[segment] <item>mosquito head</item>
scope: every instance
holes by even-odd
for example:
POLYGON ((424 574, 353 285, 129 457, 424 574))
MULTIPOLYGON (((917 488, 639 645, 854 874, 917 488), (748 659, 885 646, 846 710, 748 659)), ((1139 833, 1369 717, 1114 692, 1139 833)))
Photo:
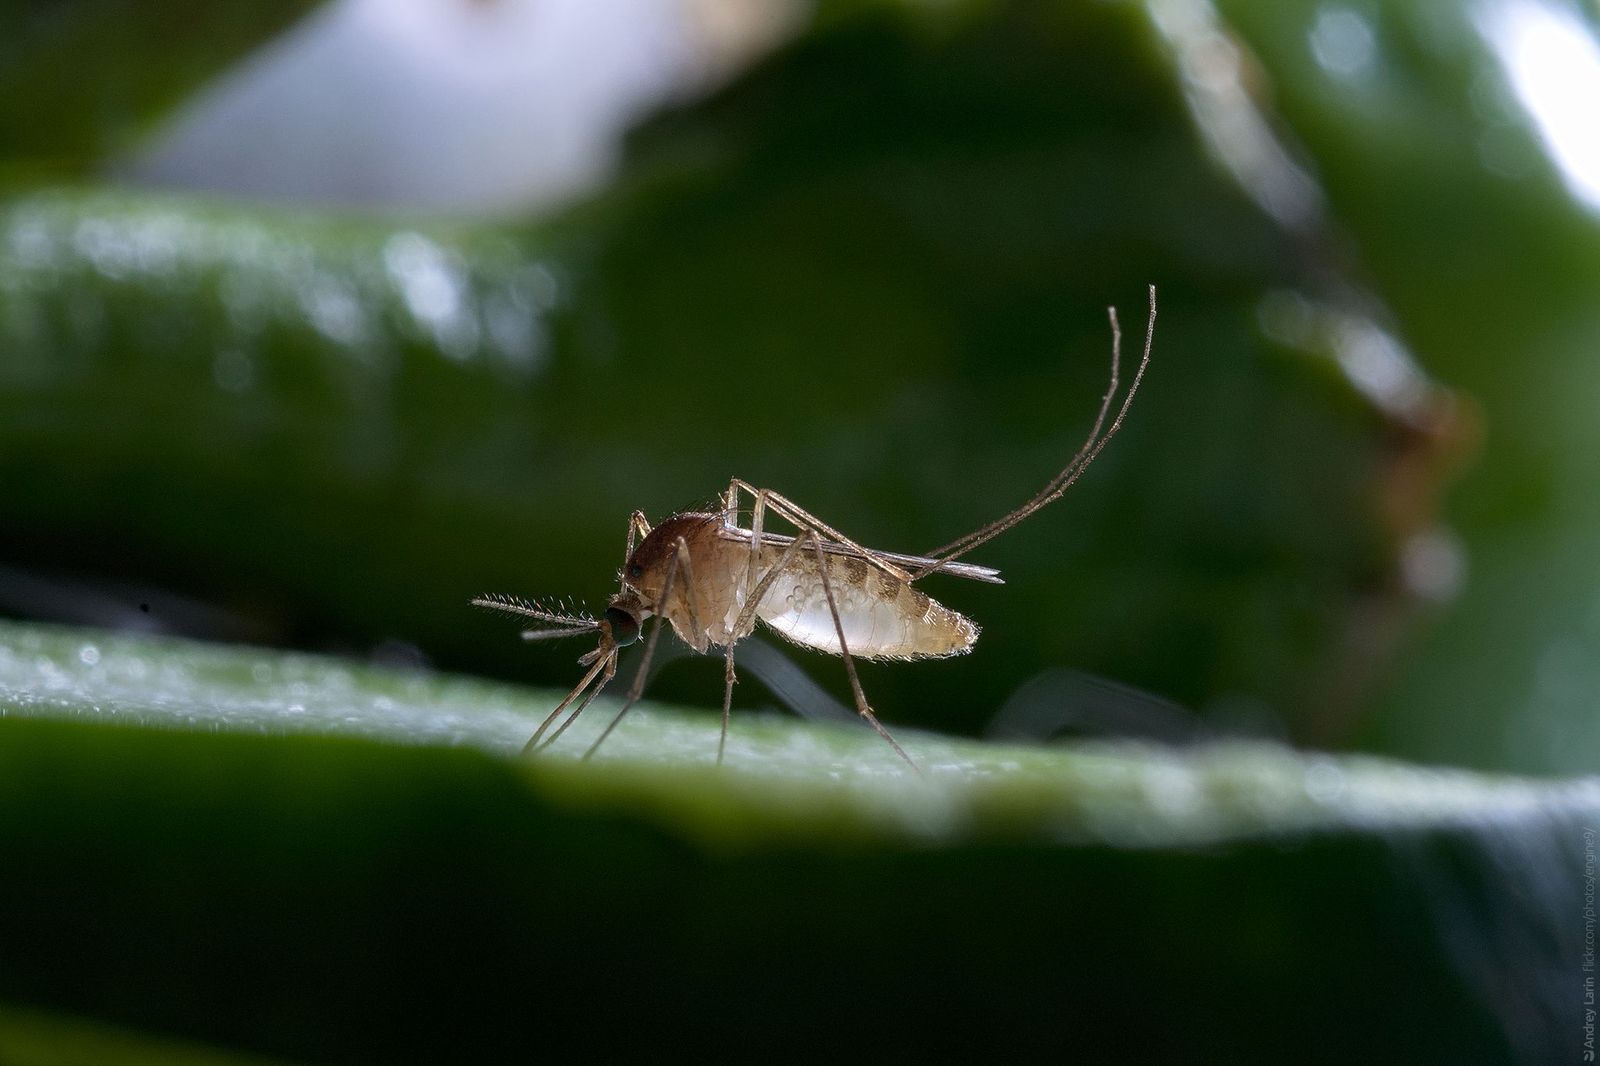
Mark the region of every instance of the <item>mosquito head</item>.
POLYGON ((608 627, 611 641, 617 648, 627 646, 637 642, 645 612, 636 594, 624 590, 611 600, 604 614, 603 626, 608 627))

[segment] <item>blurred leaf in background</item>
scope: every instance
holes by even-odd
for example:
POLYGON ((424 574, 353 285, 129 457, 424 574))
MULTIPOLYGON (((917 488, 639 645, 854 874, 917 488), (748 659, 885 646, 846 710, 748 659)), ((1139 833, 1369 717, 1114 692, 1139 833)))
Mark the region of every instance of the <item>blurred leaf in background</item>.
MULTIPOLYGON (((1210 161, 1181 97, 1182 62, 1134 8, 1000 7, 942 16, 871 6, 819 17, 819 28, 707 101, 652 124, 608 190, 558 217, 518 228, 312 220, 150 198, 41 192, 16 200, 8 216, 10 345, 32 378, 10 394, 18 410, 0 481, 15 501, 24 558, 80 573, 125 569, 222 603, 248 635, 347 646, 399 640, 449 665, 565 680, 568 655, 527 649, 454 605, 485 588, 600 598, 609 592, 626 513, 639 506, 655 517, 708 500, 733 475, 780 489, 869 544, 919 551, 1005 511, 1061 465, 1085 430, 1105 376, 1108 303, 1135 321, 1146 281, 1165 294, 1157 367, 1127 432, 1067 502, 985 551, 1009 586, 941 592, 987 627, 977 659, 867 670, 866 684, 889 719, 977 731, 1030 675, 1064 664, 1175 699, 1231 727, 1335 744, 1346 734, 1416 593, 1402 564, 1415 537, 1431 537, 1449 403, 1328 275, 1314 247, 1316 213, 1275 218, 1210 161), (1388 377, 1356 380, 1339 360, 1351 334, 1382 346, 1388 377), (84 550, 87 543, 119 543, 115 560, 84 550)), ((713 701, 716 664, 667 671, 665 693, 713 701)), ((1260 123, 1243 94, 1222 105, 1260 123)))
POLYGON ((1357 261, 1430 371, 1469 392, 1482 407, 1486 441, 1478 462, 1452 498, 1451 516, 1464 537, 1470 574, 1461 598, 1402 660, 1406 667, 1370 722, 1369 743, 1443 761, 1573 772, 1593 770, 1600 755, 1600 593, 1592 561, 1600 547, 1600 491, 1596 407, 1600 394, 1600 307, 1593 297, 1600 279, 1600 131, 1593 118, 1600 93, 1600 17, 1593 5, 1506 0, 1448 8, 1392 3, 1346 5, 1222 3, 1221 9, 1272 75, 1277 112, 1311 159, 1357 261))

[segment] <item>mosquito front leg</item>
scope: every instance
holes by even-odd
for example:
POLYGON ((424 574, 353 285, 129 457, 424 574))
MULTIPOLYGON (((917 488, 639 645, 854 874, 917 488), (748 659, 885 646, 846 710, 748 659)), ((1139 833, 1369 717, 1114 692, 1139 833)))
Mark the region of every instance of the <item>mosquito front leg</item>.
POLYGON ((614 648, 601 660, 604 670, 598 682, 574 708, 544 743, 537 750, 541 750, 554 744, 566 730, 615 676, 618 653, 614 648))
MULTIPOLYGON (((552 723, 568 705, 572 703, 594 680, 601 672, 607 661, 614 658, 614 653, 596 657, 591 667, 576 686, 558 704, 536 730, 523 749, 524 756, 537 750, 539 740, 552 723)), ((587 706, 587 700, 579 706, 587 706)))
MULTIPOLYGON (((641 697, 648 677, 649 668, 660 637, 665 614, 658 610, 643 652, 637 673, 621 708, 582 757, 583 761, 589 760, 641 697)), ((665 607, 673 590, 681 562, 687 555, 681 550, 674 554, 667 566, 658 606, 665 607)), ((684 545, 681 537, 678 544, 684 545)))

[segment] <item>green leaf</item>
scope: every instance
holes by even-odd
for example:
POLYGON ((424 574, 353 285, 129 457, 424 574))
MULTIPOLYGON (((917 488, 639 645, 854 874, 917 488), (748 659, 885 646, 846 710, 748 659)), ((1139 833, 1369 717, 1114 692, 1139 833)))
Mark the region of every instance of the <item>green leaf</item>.
POLYGON ((715 715, 642 707, 591 763, 577 760, 607 706, 536 760, 516 753, 552 697, 470 679, 376 669, 342 661, 95 632, 0 626, 0 855, 25 872, 0 910, 0 995, 235 1047, 312 1059, 498 1057, 537 1042, 577 1040, 596 1054, 638 1049, 640 1038, 689 1047, 775 1039, 810 1049, 849 1031, 929 1052, 1005 1034, 1030 1046, 1091 1056, 1126 1040, 1123 1027, 1153 969, 1209 977, 1162 1007, 1169 1027, 1140 1039, 1173 1053, 1202 1043, 1214 1061, 1281 1061, 1277 1049, 1312 1027, 1331 1058, 1403 1056, 1407 1047, 1491 1058, 1512 1039, 1486 990, 1541 966, 1576 965, 1578 882, 1571 865, 1584 819, 1600 818, 1600 790, 1232 743, 1186 750, 1103 744, 1049 749, 982 745, 907 731, 901 737, 925 771, 913 776, 872 732, 737 715, 725 768, 714 767, 715 715), (1508 922, 1531 938, 1486 970, 1468 948, 1508 922), (740 1012, 708 1017, 699 1007, 738 988, 740 1012), (885 1020, 932 1009, 942 1025, 910 1028, 885 1020), (1372 986, 1361 1027, 1334 1024, 1372 986), (1557 957, 1531 950, 1548 932, 1557 957))
POLYGON ((1191 753, 1131 744, 1091 744, 1075 749, 984 744, 907 731, 907 746, 924 773, 913 773, 867 728, 807 725, 785 716, 737 716, 723 769, 714 768, 718 729, 716 714, 645 705, 634 710, 592 765, 579 761, 616 705, 605 698, 540 759, 520 759, 521 747, 561 694, 517 689, 472 678, 394 671, 318 657, 98 632, 0 626, 0 686, 7 712, 25 717, 275 736, 343 736, 390 743, 467 748, 510 760, 540 789, 587 804, 639 806, 675 830, 710 840, 769 841, 787 835, 825 843, 841 832, 945 842, 996 835, 1042 840, 1154 845, 1190 845, 1299 831, 1430 822, 1543 803, 1553 790, 1513 779, 1410 769, 1381 760, 1297 755, 1276 745, 1253 742, 1216 744, 1191 753))

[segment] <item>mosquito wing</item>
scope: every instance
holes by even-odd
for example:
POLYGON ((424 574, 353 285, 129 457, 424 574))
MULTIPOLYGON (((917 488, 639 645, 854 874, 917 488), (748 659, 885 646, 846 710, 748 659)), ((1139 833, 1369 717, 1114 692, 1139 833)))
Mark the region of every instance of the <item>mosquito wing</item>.
MULTIPOLYGON (((820 547, 825 554, 852 558, 879 559, 914 569, 937 566, 936 572, 982 582, 1000 584, 1005 583, 997 569, 960 562, 940 562, 932 558, 871 549, 864 553, 852 547, 823 540, 820 547)), ((740 527, 724 525, 719 531, 719 536, 749 544, 755 536, 751 530, 740 527)), ((762 545, 781 549, 793 543, 795 537, 762 531, 762 545)))

